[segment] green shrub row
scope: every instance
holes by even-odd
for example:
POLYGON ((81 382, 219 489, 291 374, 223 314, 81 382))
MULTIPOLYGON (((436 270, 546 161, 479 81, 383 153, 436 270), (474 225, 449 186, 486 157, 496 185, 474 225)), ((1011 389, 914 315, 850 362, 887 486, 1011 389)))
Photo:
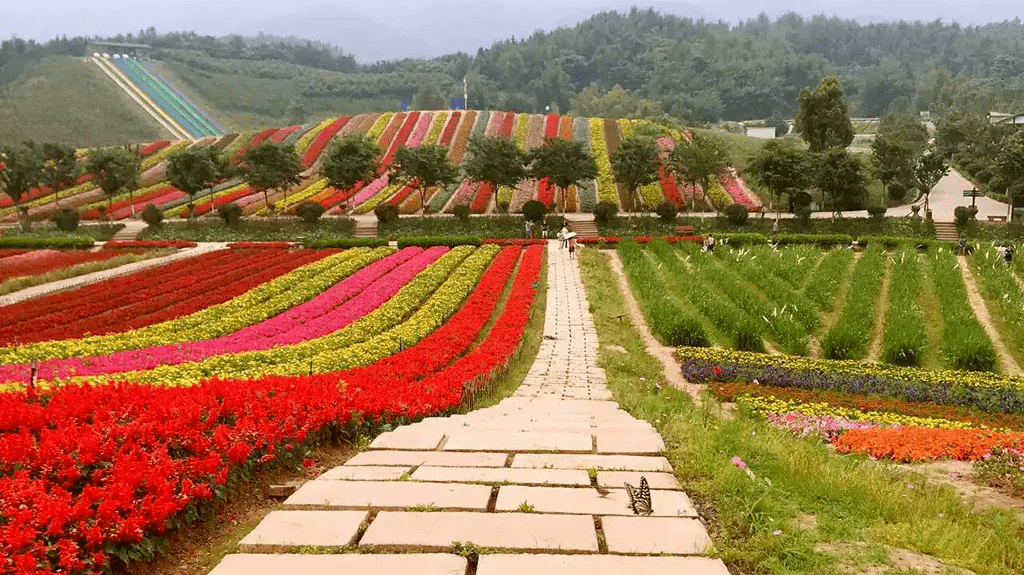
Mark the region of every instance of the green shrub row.
POLYGON ((685 296, 704 316, 710 320, 717 330, 730 339, 731 346, 739 349, 753 351, 764 351, 762 335, 766 327, 766 323, 749 315, 717 291, 716 285, 690 270, 679 257, 680 253, 688 254, 691 261, 695 255, 709 255, 699 253, 699 246, 688 242, 682 242, 678 251, 662 240, 654 240, 647 245, 665 267, 665 272, 671 275, 685 296))
POLYGON ((950 367, 957 369, 975 371, 994 371, 996 364, 996 356, 993 344, 976 318, 965 287, 957 258, 950 249, 931 250, 927 257, 930 273, 940 305, 944 325, 942 354, 944 363, 950 367))
POLYGON ((653 333, 667 345, 678 346, 704 347, 710 345, 708 334, 698 317, 691 311, 683 308, 677 300, 669 296, 663 279, 642 248, 634 241, 630 240, 619 243, 618 252, 632 289, 649 324, 653 333))
POLYGON ((26 237, 15 236, 11 237, 0 237, 0 248, 73 248, 84 249, 93 247, 94 243, 94 239, 90 237, 78 236, 52 237, 26 237))
POLYGON ((847 299, 839 322, 822 337, 821 345, 824 356, 829 359, 860 359, 865 353, 875 314, 876 303, 881 287, 886 265, 886 253, 878 248, 870 248, 863 253, 854 268, 847 299))
POLYGON ((810 274, 824 255, 823 251, 819 248, 807 245, 797 245, 781 249, 765 246, 755 246, 749 249, 753 261, 764 270, 784 280, 798 290, 803 290, 810 274))
POLYGON ((423 237, 404 237, 397 240, 398 248, 411 247, 425 247, 444 246, 451 247, 463 245, 479 246, 483 243, 481 237, 467 236, 425 236, 423 237))
POLYGON ((823 310, 831 310, 835 303, 835 299, 840 285, 847 274, 854 257, 853 252, 846 249, 839 248, 828 252, 811 274, 805 290, 805 295, 823 310))
POLYGON ((795 245, 804 244, 822 247, 847 246, 851 245, 855 239, 851 236, 846 234, 779 234, 770 238, 774 243, 781 246, 788 245, 795 245))
POLYGON ((904 366, 920 366, 927 344, 923 318, 918 303, 921 286, 921 272, 919 258, 915 249, 905 247, 892 258, 892 278, 890 286, 890 302, 882 345, 882 357, 884 362, 904 366))
POLYGON ((387 238, 308 238, 303 241, 303 247, 314 249, 335 248, 379 247, 388 245, 387 238))

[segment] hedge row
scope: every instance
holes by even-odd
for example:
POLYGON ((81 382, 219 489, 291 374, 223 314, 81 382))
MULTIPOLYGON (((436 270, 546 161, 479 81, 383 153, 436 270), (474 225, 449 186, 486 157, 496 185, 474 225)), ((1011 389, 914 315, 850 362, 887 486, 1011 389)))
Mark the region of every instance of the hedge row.
POLYGON ((387 238, 319 238, 317 239, 307 239, 303 241, 303 245, 308 248, 314 249, 333 248, 381 247, 389 245, 387 238))
POLYGON ((94 239, 90 237, 78 236, 68 236, 64 237, 0 237, 0 248, 79 248, 83 249, 92 248, 94 244, 94 239))
POLYGON ((470 236, 428 236, 424 237, 408 237, 397 239, 399 249, 406 247, 426 247, 443 246, 452 247, 464 245, 476 246, 480 246, 482 242, 481 238, 470 236))

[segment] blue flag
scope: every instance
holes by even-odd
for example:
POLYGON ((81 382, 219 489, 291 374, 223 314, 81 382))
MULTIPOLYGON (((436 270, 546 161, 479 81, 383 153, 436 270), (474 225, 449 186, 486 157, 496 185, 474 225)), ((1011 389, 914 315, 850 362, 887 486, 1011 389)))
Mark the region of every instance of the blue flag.
POLYGON ((410 102, 408 98, 403 98, 400 102, 400 107, 401 111, 406 112, 409 110, 410 102))
POLYGON ((450 109, 457 110, 464 110, 465 106, 462 98, 455 98, 450 100, 450 109))

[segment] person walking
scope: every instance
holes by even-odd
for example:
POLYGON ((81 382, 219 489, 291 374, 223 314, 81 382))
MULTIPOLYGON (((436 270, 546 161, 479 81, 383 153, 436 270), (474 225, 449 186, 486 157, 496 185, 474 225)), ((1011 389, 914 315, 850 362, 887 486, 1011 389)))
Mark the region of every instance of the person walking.
POLYGON ((709 233, 705 243, 706 250, 711 253, 714 253, 715 243, 715 239, 713 235, 709 233))
POLYGON ((559 239, 561 240, 560 245, 560 249, 563 249, 567 247, 569 231, 565 222, 563 225, 558 235, 559 239))
POLYGON ((1014 255, 1014 247, 1012 244, 1007 247, 1005 251, 1004 256, 1005 261, 1008 266, 1012 266, 1013 259, 1014 255))
POLYGON ((568 241, 569 258, 575 258, 576 242, 576 237, 572 237, 568 241))

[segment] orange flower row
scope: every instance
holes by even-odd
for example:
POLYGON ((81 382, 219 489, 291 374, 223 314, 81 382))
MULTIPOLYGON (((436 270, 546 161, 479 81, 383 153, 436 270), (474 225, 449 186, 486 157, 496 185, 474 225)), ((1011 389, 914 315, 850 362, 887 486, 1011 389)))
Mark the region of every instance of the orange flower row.
POLYGON ((888 458, 905 462, 915 462, 939 459, 977 460, 990 453, 994 447, 1017 448, 1024 446, 1024 432, 997 432, 986 430, 955 430, 913 427, 880 428, 849 431, 832 441, 838 453, 863 453, 875 458, 888 458))

